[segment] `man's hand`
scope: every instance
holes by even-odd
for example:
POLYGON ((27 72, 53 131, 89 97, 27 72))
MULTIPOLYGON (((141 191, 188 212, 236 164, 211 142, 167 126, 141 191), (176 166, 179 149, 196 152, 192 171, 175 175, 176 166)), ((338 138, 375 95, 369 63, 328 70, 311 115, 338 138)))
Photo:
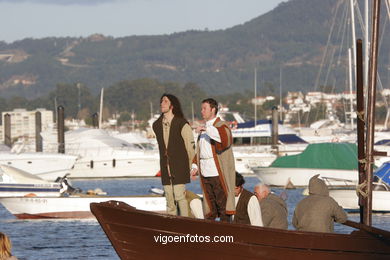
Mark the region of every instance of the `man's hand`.
POLYGON ((195 130, 195 132, 199 134, 203 131, 206 131, 206 127, 204 126, 198 126, 195 130))
POLYGON ((191 178, 192 180, 196 180, 197 179, 197 175, 198 169, 194 168, 190 171, 191 178))

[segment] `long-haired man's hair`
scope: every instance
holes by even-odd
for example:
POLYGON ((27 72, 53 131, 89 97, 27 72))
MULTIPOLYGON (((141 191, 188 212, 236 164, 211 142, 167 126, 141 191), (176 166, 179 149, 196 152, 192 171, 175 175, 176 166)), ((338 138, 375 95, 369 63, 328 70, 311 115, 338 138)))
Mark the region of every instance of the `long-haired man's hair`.
POLYGON ((181 118, 185 119, 184 115, 182 111, 181 105, 179 99, 175 96, 171 94, 164 93, 161 97, 160 100, 160 104, 161 104, 163 97, 167 97, 170 102, 171 102, 172 110, 173 113, 175 117, 180 118, 181 118))

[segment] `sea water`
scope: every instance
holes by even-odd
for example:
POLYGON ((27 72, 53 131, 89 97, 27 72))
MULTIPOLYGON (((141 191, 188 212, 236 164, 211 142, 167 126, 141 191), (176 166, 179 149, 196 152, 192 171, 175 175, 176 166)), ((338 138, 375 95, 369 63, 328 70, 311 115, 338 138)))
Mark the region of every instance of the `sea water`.
MULTIPOLYGON (((13 244, 13 254, 21 260, 41 260, 72 259, 99 259, 103 260, 114 259, 119 259, 115 251, 96 220, 18 220, 0 205, 0 231, 7 234, 10 237, 13 244)), ((140 195, 149 194, 151 187, 163 188, 162 187, 160 178, 133 178, 129 179, 103 180, 73 181, 72 183, 74 187, 78 187, 85 191, 92 189, 99 188, 113 196, 140 195)), ((286 201, 288 206, 289 216, 289 229, 294 229, 291 225, 291 221, 295 206, 304 197, 302 194, 303 189, 294 189, 290 190, 276 189, 272 189, 277 195, 285 191, 288 197, 286 201)), ((373 225, 390 231, 390 214, 373 214, 373 225)), ((246 176, 244 187, 251 191, 258 182, 257 177, 246 176)), ((198 181, 194 181, 187 185, 187 189, 194 191, 196 193, 201 193, 201 189, 198 181)), ((340 224, 335 224, 335 231, 341 233, 349 233, 353 229, 340 224)), ((358 214, 349 214, 349 220, 358 221, 358 214)))

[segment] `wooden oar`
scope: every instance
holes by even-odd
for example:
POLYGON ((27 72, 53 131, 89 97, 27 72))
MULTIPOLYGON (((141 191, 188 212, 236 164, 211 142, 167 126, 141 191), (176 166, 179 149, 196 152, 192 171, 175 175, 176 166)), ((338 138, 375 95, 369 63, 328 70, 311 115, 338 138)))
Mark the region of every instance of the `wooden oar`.
POLYGON ((348 220, 345 222, 341 224, 365 231, 371 234, 385 238, 386 240, 390 240, 390 232, 385 230, 380 229, 370 226, 364 225, 364 224, 348 220))

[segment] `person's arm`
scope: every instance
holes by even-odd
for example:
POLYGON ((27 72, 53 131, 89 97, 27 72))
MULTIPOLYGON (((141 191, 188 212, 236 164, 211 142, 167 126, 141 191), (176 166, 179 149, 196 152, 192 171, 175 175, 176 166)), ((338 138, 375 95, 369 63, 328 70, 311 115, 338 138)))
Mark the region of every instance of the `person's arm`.
POLYGON ((222 124, 222 125, 218 127, 214 127, 218 132, 219 137, 219 141, 217 140, 215 141, 217 141, 215 145, 216 149, 221 151, 224 150, 228 149, 232 144, 233 141, 232 134, 230 129, 226 124, 222 124))
POLYGON ((339 204, 335 201, 334 200, 335 205, 334 206, 334 212, 333 216, 335 221, 339 223, 345 223, 348 218, 347 214, 346 213, 342 207, 338 205, 339 204))
POLYGON ((215 126, 207 126, 205 127, 206 129, 206 133, 209 137, 217 142, 221 142, 221 138, 218 130, 215 126))
POLYGON ((296 211, 294 211, 293 219, 292 220, 292 225, 296 228, 294 229, 298 229, 298 219, 296 215, 296 211))
POLYGON ((202 203, 200 199, 193 199, 190 203, 190 208, 192 212, 195 217, 195 218, 200 219, 204 219, 202 203))
POLYGON ((259 226, 262 227, 263 225, 262 217, 261 212, 260 206, 256 197, 257 196, 252 196, 249 201, 248 204, 247 211, 250 219, 251 225, 255 226, 259 226))
POLYGON ((272 218, 272 212, 269 211, 270 207, 268 206, 267 208, 267 205, 269 205, 267 201, 265 199, 258 205, 260 205, 261 213, 264 227, 268 227, 271 222, 272 218))
POLYGON ((189 164, 190 170, 192 166, 192 162, 195 155, 195 142, 193 136, 192 130, 189 124, 185 124, 182 129, 181 134, 182 138, 183 138, 186 150, 188 155, 189 160, 189 164))

